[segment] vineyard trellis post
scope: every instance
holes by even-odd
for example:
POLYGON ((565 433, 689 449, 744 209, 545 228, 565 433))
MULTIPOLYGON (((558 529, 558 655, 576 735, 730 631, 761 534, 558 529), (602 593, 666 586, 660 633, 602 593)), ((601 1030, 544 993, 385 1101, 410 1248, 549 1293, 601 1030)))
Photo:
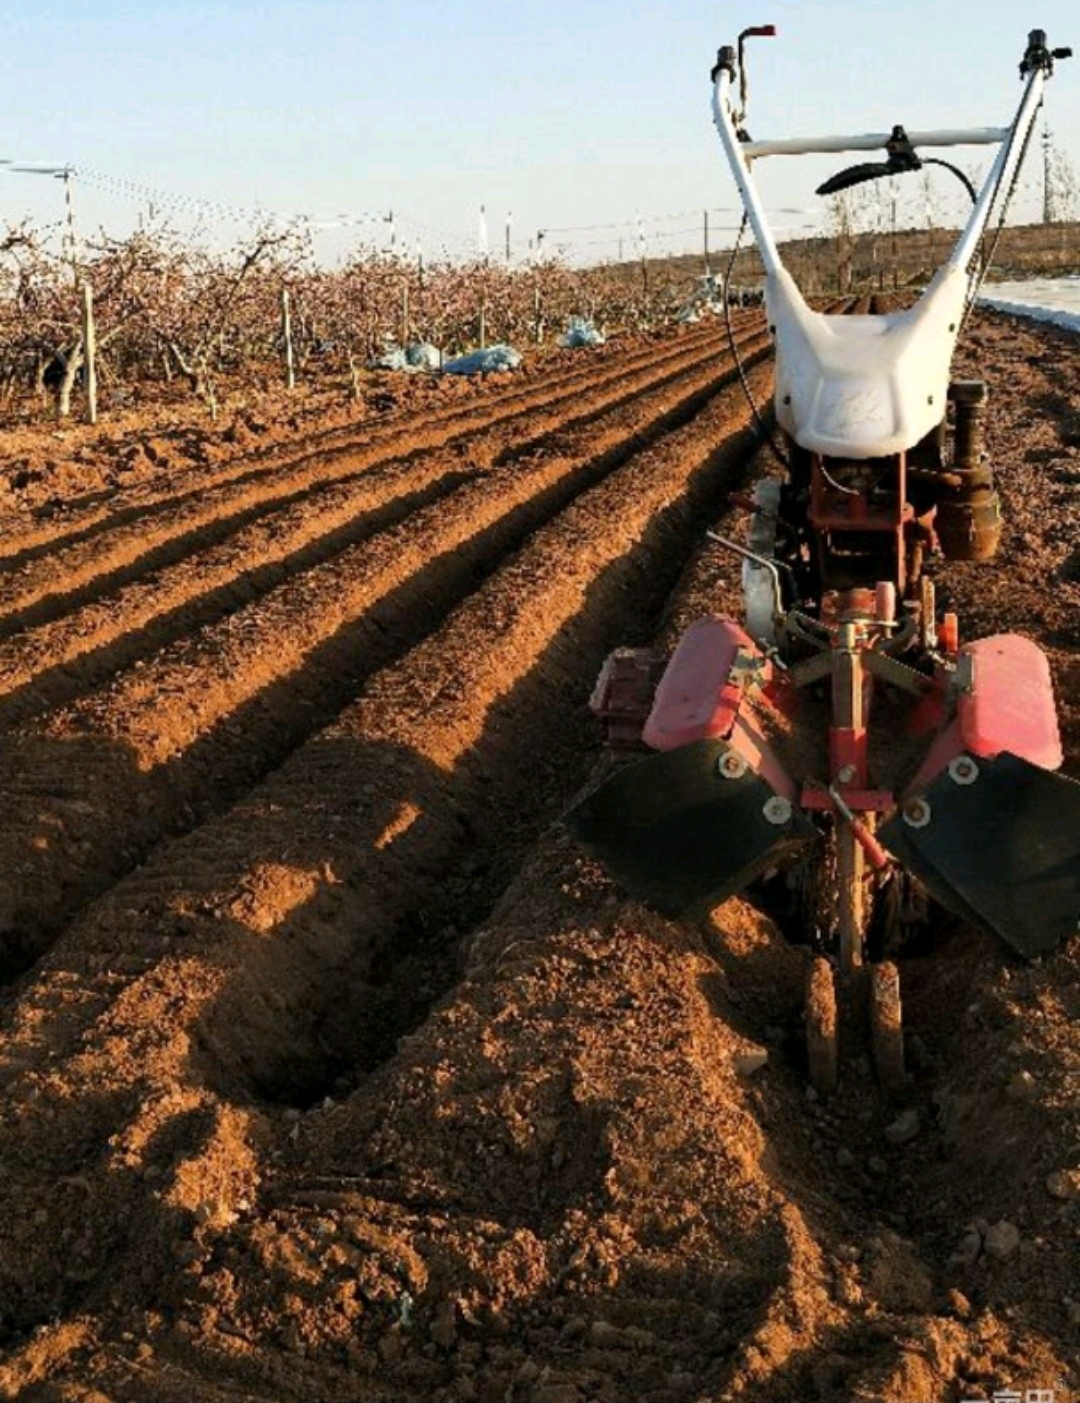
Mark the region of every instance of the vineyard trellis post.
POLYGON ((88 278, 82 284, 82 328, 87 422, 92 425, 96 425, 98 417, 96 357, 97 348, 93 303, 93 288, 88 278))
POLYGON ((63 182, 66 214, 66 239, 72 272, 73 281, 77 287, 79 278, 72 183, 73 169, 65 164, 60 176, 63 182))
POLYGON ((537 345, 541 344, 543 336, 542 299, 538 273, 534 280, 533 297, 533 318, 534 340, 537 345))
POLYGON ((404 347, 409 344, 410 324, 410 296, 408 271, 407 266, 403 270, 401 289, 400 340, 400 345, 404 347))
POLYGON ((295 363, 290 302, 290 297, 288 289, 283 287, 281 291, 281 315, 286 373, 286 387, 291 392, 295 387, 295 363))
POLYGON ((710 261, 709 234, 709 212, 707 208, 703 210, 703 251, 704 275, 707 279, 711 276, 710 261))
POLYGON ((647 249, 645 236, 640 215, 636 219, 636 230, 641 269, 641 307, 640 320, 643 326, 648 326, 649 318, 649 284, 647 260, 647 249))
POLYGON ((350 399, 355 400, 361 399, 361 390, 359 370, 351 347, 346 347, 346 355, 350 381, 350 399))

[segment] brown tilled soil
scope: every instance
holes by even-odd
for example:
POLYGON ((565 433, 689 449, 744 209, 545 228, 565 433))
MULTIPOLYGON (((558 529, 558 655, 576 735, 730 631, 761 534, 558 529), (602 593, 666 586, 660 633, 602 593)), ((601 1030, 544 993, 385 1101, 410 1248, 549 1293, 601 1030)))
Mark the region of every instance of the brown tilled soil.
MULTIPOLYGON (((733 899, 696 927, 664 921, 623 898, 563 832, 558 817, 603 759, 585 704, 601 660, 615 644, 670 640, 696 614, 733 606, 738 567, 701 544, 706 524, 741 530, 724 497, 764 466, 720 333, 697 327, 672 338, 551 357, 529 374, 441 392, 421 385, 334 419, 203 430, 120 425, 96 435, 22 430, 0 453, 8 494, 0 585, 0 789, 0 1397, 70 1403, 215 1403, 219 1400, 493 1403, 917 1400, 1080 1395, 1080 942, 1032 967, 962 924, 941 920, 902 962, 912 1080, 903 1101, 886 1105, 859 1057, 829 1103, 808 1095, 799 1032, 805 952, 761 908, 733 899)), ((1060 332, 986 314, 975 320, 959 370, 988 376, 995 404, 990 441, 1010 522, 996 563, 978 568, 935 565, 939 589, 971 635, 1013 627, 1035 638, 1052 658, 1071 773, 1080 771, 1080 343, 1060 332)), ((766 401, 772 375, 759 318, 738 327, 755 393, 766 401)))

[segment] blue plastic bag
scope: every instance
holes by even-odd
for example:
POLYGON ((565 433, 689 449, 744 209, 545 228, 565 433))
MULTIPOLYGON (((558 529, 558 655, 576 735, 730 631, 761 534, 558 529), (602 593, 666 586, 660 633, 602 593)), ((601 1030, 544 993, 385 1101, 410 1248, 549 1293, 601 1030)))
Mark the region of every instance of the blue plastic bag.
POLYGON ((567 331, 560 339, 559 345, 568 348, 574 348, 598 345, 605 344, 605 336, 597 329, 592 320, 578 316, 574 316, 569 319, 569 326, 567 331))

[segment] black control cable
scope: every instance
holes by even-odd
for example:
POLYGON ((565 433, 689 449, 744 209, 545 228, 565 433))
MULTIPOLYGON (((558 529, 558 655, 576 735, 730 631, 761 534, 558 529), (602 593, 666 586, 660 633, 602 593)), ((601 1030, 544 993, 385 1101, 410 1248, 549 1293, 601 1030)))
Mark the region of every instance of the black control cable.
POLYGON ((725 326, 730 350, 744 394, 748 403, 760 437, 769 447, 773 455, 786 472, 790 472, 790 461, 777 443, 764 419, 754 398, 736 342, 731 317, 729 294, 730 281, 748 223, 748 216, 744 210, 741 222, 724 275, 721 293, 723 298, 725 326))

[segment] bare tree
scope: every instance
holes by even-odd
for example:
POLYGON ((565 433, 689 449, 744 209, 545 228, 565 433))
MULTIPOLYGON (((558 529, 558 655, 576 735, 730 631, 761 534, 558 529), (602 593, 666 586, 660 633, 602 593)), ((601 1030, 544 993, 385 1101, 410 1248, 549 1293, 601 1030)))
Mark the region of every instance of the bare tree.
POLYGON ((1049 213, 1048 222, 1060 223, 1074 221, 1080 213, 1080 185, 1075 168, 1065 151, 1059 146, 1051 144, 1047 166, 1048 190, 1047 206, 1049 213))

